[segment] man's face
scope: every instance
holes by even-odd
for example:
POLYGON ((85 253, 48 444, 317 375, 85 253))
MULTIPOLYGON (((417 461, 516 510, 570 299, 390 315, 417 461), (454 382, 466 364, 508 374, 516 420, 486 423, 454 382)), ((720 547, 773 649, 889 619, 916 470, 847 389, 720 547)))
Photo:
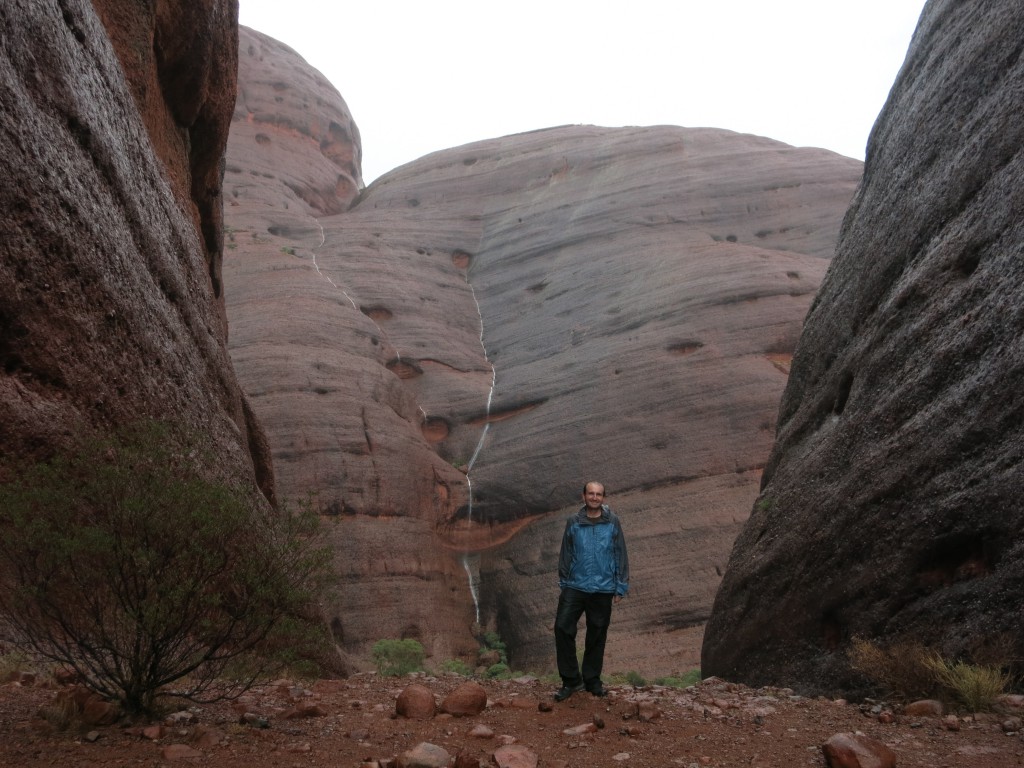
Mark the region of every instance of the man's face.
POLYGON ((604 501, 604 487, 597 483, 587 483, 584 494, 584 501, 588 510, 596 510, 600 508, 604 501))

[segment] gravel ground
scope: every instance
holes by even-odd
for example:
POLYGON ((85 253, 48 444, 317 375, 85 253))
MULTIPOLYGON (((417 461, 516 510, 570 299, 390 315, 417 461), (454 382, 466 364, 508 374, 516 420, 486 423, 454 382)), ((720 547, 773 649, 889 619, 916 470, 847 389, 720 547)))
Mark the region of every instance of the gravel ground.
POLYGON ((374 675, 357 675, 348 679, 298 683, 285 680, 251 691, 239 701, 197 706, 151 723, 119 723, 107 726, 74 725, 60 730, 39 713, 51 708, 58 692, 52 685, 8 683, 0 687, 0 765, 16 768, 87 766, 161 766, 173 763, 239 768, 384 765, 424 741, 442 747, 454 758, 460 753, 495 767, 494 751, 512 742, 531 750, 542 768, 594 768, 598 766, 780 766, 826 766, 821 745, 836 733, 859 731, 889 747, 897 756, 897 766, 996 768, 1024 765, 1024 739, 1019 731, 1005 732, 1020 710, 970 717, 904 716, 899 707, 802 698, 785 689, 752 689, 711 678, 686 690, 658 687, 612 686, 606 699, 580 692, 561 704, 552 701, 553 686, 530 678, 508 681, 484 681, 489 706, 477 716, 458 717, 442 714, 423 721, 395 717, 395 698, 412 681, 429 687, 438 702, 467 680, 456 677, 380 678, 374 675))

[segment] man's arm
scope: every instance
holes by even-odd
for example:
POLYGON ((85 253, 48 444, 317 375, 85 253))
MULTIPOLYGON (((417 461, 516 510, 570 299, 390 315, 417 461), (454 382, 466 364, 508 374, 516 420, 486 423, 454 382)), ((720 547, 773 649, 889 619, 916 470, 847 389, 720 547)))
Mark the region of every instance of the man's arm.
POLYGON ((572 564, 574 556, 574 544, 572 534, 572 521, 568 520, 563 533, 559 555, 558 568, 559 586, 563 586, 570 576, 572 564))
POLYGON ((616 519, 616 533, 614 547, 614 554, 616 561, 616 595, 621 597, 627 595, 629 588, 629 567, 628 556, 625 538, 620 522, 616 519))

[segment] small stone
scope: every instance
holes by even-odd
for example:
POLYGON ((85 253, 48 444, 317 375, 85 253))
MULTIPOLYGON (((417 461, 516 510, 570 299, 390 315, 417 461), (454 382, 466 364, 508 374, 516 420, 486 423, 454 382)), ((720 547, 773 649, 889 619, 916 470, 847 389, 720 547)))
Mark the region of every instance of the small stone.
POLYGON ((36 677, 35 673, 27 671, 13 671, 8 675, 8 680, 24 687, 32 686, 35 683, 36 677))
POLYGON ((662 713, 658 706, 652 702, 646 701, 638 702, 636 713, 637 718, 642 722, 650 722, 660 717, 662 713))
POLYGON ((173 713, 167 716, 164 721, 168 725, 173 726, 177 726, 193 724, 196 719, 194 714, 187 710, 182 710, 173 713))
POLYGON ((905 715, 909 717, 927 717, 931 716, 938 717, 942 716, 944 712, 943 706, 940 701, 932 699, 925 699, 916 701, 906 705, 903 710, 905 715))
POLYGON ((468 735, 474 738, 489 739, 494 737, 494 731, 486 725, 481 724, 477 724, 470 730, 468 735))
POLYGON ((409 750, 396 757, 396 768, 448 768, 450 757, 449 753, 441 747, 426 742, 422 742, 409 750))
POLYGON ((242 724, 261 729, 265 729, 269 728, 269 721, 252 712, 245 712, 240 716, 239 721, 242 724))
POLYGON ((1020 694, 1002 694, 996 700, 1005 707, 1017 709, 1024 709, 1024 695, 1020 694))
POLYGON ((942 719, 941 724, 944 729, 948 731, 959 731, 961 726, 959 718, 955 715, 947 715, 942 719))
POLYGON ((1009 717, 1001 722, 1001 727, 1004 732, 1008 733, 1020 731, 1022 727, 1022 721, 1020 717, 1009 717))
POLYGON ((280 716, 284 719, 289 720, 306 718, 323 717, 328 713, 319 705, 311 701, 301 701, 280 716))
POLYGON ((436 710, 436 705, 433 694, 426 686, 416 683, 407 686, 399 695, 396 701, 396 714, 402 717, 413 719, 426 720, 434 717, 436 710))
POLYGON ((101 732, 93 730, 85 734, 84 738, 87 742, 91 743, 95 743, 101 736, 101 732))
POLYGON ((493 760, 497 768, 537 768, 539 760, 536 753, 522 745, 515 744, 498 747, 493 754, 493 760))
POLYGON ((621 752, 612 756, 612 760, 614 760, 618 762, 622 762, 630 759, 630 753, 626 752, 621 752))
POLYGON ((605 727, 605 723, 603 719, 600 714, 595 713, 592 718, 593 723, 598 729, 602 729, 605 727))
POLYGON ((896 755, 885 745, 861 733, 856 733, 839 733, 829 738, 822 748, 826 763, 829 768, 896 768, 896 755))
POLYGON ((538 711, 543 712, 552 712, 554 708, 553 704, 547 701, 542 700, 538 704, 538 711))
POLYGON ((440 711, 456 716, 474 716, 480 714, 487 707, 487 692, 479 683, 470 681, 461 685, 449 694, 441 703, 440 711))
POLYGON ((597 726, 592 722, 564 729, 562 733, 569 736, 580 735, 588 733, 593 733, 598 730, 597 726))

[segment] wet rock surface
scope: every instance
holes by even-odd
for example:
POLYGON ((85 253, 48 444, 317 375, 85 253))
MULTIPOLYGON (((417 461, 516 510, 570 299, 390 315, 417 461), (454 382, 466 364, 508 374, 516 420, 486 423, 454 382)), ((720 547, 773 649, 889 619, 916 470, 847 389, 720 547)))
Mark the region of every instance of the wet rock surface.
POLYGON ((5 460, 45 458, 73 435, 92 427, 104 429, 145 416, 173 421, 207 433, 224 461, 212 471, 251 483, 254 475, 268 496, 274 491, 269 451, 236 381, 228 354, 220 269, 221 203, 220 168, 235 91, 235 21, 232 3, 214 1, 197 4, 170 24, 159 14, 125 2, 14 2, 0 8, 4 54, 0 62, 2 182, 0 188, 0 443, 5 460), (188 89, 170 87, 188 81, 188 89))
POLYGON ((1024 655, 1024 614, 1019 607, 1024 574, 1024 507, 1020 492, 1024 462, 1024 396, 1019 385, 1024 367, 1024 307, 1023 125, 1017 116, 1024 79, 1019 43, 1024 33, 1024 8, 1013 2, 967 4, 937 0, 927 4, 900 75, 871 134, 864 177, 843 227, 835 257, 807 318, 780 409, 777 438, 752 515, 737 541, 704 639, 703 670, 753 683, 786 683, 814 690, 860 684, 849 674, 843 651, 853 636, 913 639, 952 657, 976 657, 988 646, 1004 647, 1000 664, 1024 655))

